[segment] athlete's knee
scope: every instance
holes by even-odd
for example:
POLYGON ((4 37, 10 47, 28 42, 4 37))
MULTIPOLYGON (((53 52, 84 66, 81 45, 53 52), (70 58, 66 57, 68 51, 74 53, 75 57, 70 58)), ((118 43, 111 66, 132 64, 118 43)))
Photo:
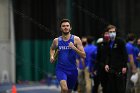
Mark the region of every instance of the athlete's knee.
POLYGON ((91 84, 89 82, 87 85, 86 83, 86 88, 89 89, 91 89, 91 84))
POLYGON ((87 83, 86 88, 87 93, 90 93, 92 88, 90 84, 88 84, 87 83))
POLYGON ((65 93, 69 92, 68 91, 68 88, 66 86, 62 86, 64 87, 61 87, 61 90, 65 93))
POLYGON ((68 91, 68 89, 67 84, 65 80, 61 80, 63 81, 60 81, 61 89, 63 92, 63 93, 67 93, 68 91))

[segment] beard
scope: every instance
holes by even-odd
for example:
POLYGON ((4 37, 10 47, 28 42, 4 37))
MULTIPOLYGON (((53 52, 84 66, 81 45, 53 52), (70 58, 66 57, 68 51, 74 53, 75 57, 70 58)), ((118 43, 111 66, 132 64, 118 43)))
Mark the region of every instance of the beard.
POLYGON ((71 32, 62 32, 64 35, 67 35, 71 32))

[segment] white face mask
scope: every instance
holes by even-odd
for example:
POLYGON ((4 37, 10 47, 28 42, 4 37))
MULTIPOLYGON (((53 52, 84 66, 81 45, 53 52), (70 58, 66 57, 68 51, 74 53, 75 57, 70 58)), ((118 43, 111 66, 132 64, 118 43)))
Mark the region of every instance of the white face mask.
POLYGON ((110 39, 113 40, 114 40, 116 36, 116 32, 111 32, 113 33, 109 33, 110 39))

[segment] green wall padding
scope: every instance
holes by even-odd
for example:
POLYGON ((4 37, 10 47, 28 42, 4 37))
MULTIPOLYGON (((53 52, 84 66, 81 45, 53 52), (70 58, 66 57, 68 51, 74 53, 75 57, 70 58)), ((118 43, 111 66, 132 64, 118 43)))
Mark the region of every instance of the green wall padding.
POLYGON ((37 81, 42 79, 45 78, 46 74, 50 74, 55 75, 55 64, 51 64, 49 60, 50 55, 49 54, 50 44, 51 46, 52 40, 19 40, 17 41, 16 42, 16 80, 19 81, 17 80, 22 80, 37 81))

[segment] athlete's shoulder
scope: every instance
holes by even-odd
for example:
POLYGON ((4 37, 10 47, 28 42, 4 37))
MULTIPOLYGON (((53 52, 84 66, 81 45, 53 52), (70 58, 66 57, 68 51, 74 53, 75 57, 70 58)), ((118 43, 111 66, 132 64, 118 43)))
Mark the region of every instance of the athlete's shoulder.
POLYGON ((126 47, 129 48, 133 48, 133 45, 132 44, 128 42, 127 44, 126 42, 126 47))
POLYGON ((57 42, 58 41, 58 37, 53 40, 55 42, 57 42))
POLYGON ((58 38, 56 38, 53 40, 53 44, 57 46, 58 44, 58 38))
POLYGON ((77 37, 79 36, 73 35, 75 40, 79 40, 81 38, 77 37))

